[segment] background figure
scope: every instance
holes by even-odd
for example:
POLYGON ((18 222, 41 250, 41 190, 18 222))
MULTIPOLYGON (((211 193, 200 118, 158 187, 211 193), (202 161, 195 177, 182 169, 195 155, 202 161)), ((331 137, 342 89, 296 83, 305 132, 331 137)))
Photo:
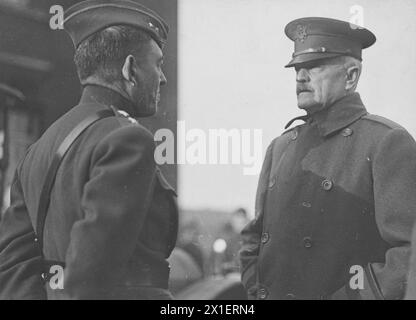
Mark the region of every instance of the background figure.
POLYGON ((200 239, 201 231, 202 233, 202 228, 200 224, 197 220, 193 219, 181 227, 178 233, 179 234, 177 243, 177 247, 181 248, 183 250, 190 255, 197 265, 202 272, 204 271, 205 257, 205 253, 204 253, 200 239))
POLYGON ((229 273, 238 272, 240 271, 240 263, 238 254, 242 244, 241 231, 248 222, 248 216, 246 210, 242 208, 240 208, 231 213, 228 221, 226 222, 215 236, 215 239, 212 245, 212 251, 210 256, 212 269, 213 274, 222 275, 229 273))
POLYGON ((170 287, 176 299, 193 299, 245 300, 247 296, 242 285, 239 270, 238 252, 241 245, 241 230, 247 223, 247 212, 241 208, 231 213, 207 211, 193 212, 181 212, 183 225, 179 230, 178 243, 169 260, 171 264, 171 270, 170 287), (202 275, 199 270, 203 270, 202 275))
POLYGON ((192 284, 202 279, 204 275, 205 254, 200 241, 201 228, 197 220, 192 219, 179 228, 178 235, 177 245, 170 256, 169 261, 171 268, 169 287, 174 295, 181 291, 192 284))

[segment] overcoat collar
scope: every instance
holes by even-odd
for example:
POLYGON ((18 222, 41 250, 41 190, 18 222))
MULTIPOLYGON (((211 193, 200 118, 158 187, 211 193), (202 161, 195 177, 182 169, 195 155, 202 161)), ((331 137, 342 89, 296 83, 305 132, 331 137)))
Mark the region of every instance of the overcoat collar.
POLYGON ((344 97, 337 101, 330 107, 314 114, 295 118, 288 124, 290 125, 295 120, 300 119, 305 121, 309 124, 316 124, 318 128, 319 132, 322 137, 325 137, 344 128, 358 120, 363 116, 367 114, 367 111, 360 97, 359 93, 354 93, 344 97))
POLYGON ((113 107, 119 110, 125 111, 129 114, 134 114, 133 104, 130 101, 114 90, 109 88, 97 85, 85 85, 79 104, 85 104, 96 103, 104 105, 108 107, 113 107))

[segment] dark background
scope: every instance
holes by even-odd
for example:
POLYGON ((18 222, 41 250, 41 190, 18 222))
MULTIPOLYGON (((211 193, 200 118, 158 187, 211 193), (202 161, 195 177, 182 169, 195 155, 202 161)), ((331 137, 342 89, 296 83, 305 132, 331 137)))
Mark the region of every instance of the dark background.
MULTIPOLYGON (((7 105, 11 111, 26 114, 26 122, 24 116, 14 117, 15 121, 8 124, 9 128, 3 147, 9 150, 3 162, 3 185, 6 190, 17 162, 29 145, 53 122, 77 103, 81 92, 81 88, 77 77, 73 60, 74 49, 71 40, 64 30, 52 30, 49 26, 49 21, 52 16, 49 12, 51 5, 61 5, 65 10, 74 4, 81 1, 68 0, 64 1, 50 0, 1 0, 0 5, 0 84, 4 84, 20 91, 26 98, 24 102, 16 101, 7 105)), ((164 70, 169 83, 161 91, 161 103, 158 114, 151 118, 138 120, 154 133, 158 128, 168 128, 176 134, 177 106, 177 0, 140 0, 140 3, 159 13, 171 27, 165 53, 164 70)), ((171 183, 176 186, 177 176, 176 165, 167 165, 162 168, 171 183)), ((0 95, 0 112, 6 108, 3 91, 0 95)), ((5 126, 0 124, 4 132, 5 126)))

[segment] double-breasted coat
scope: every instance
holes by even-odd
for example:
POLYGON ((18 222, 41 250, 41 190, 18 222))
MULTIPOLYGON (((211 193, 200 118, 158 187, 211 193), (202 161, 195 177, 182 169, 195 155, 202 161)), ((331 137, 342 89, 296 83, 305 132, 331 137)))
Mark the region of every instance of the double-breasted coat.
POLYGON ((416 143, 406 130, 394 122, 367 112, 357 92, 341 99, 329 108, 314 115, 303 124, 289 130, 273 141, 267 150, 259 181, 256 200, 256 217, 243 231, 243 247, 241 251, 242 279, 251 298, 266 299, 334 299, 340 298, 363 299, 403 299, 406 285, 411 234, 416 215, 416 143))
POLYGON ((155 144, 151 133, 121 111, 129 112, 131 104, 116 92, 99 86, 87 86, 84 90, 80 104, 56 121, 28 151, 17 168, 11 189, 11 204, 0 223, 0 299, 52 299, 56 298, 95 299, 117 298, 130 299, 138 298, 134 289, 138 287, 166 287, 169 270, 167 259, 176 243, 178 216, 174 191, 155 164, 154 155, 155 144), (116 115, 102 119, 93 124, 77 139, 64 158, 57 173, 45 224, 43 256, 45 260, 62 262, 64 266, 64 289, 57 289, 43 282, 41 276, 44 270, 43 258, 35 238, 36 214, 45 174, 59 145, 72 129, 85 118, 98 111, 113 108, 116 115))

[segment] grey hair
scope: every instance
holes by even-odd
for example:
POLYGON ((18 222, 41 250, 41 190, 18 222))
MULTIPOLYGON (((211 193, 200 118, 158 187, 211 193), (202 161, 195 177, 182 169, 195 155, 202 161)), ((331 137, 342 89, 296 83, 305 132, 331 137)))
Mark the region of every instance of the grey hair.
POLYGON ((144 44, 150 41, 151 37, 148 33, 139 29, 125 25, 120 25, 116 26, 112 26, 94 34, 82 42, 77 48, 74 56, 74 60, 81 83, 91 76, 110 84, 121 79, 121 68, 126 57, 130 54, 134 55, 139 53, 144 44))
POLYGON ((362 62, 358 59, 354 57, 350 56, 343 56, 339 57, 341 65, 342 63, 344 67, 347 70, 352 67, 357 67, 358 69, 358 76, 356 81, 354 85, 350 90, 352 92, 354 92, 356 90, 359 80, 362 70, 362 62))

